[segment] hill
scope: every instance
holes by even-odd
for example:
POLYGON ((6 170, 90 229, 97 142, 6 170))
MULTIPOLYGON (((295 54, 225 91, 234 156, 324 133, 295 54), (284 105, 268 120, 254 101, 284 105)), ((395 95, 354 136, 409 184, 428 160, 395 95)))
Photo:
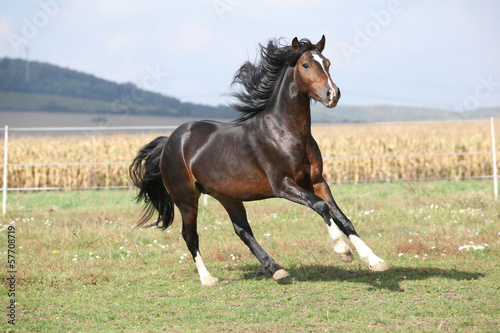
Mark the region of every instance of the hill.
POLYGON ((190 103, 184 103, 175 98, 156 93, 143 90, 131 83, 120 84, 102 79, 91 75, 41 62, 29 62, 29 80, 27 76, 27 62, 20 59, 1 58, 0 63, 0 110, 19 111, 42 111, 80 113, 122 113, 140 115, 157 115, 191 117, 226 118, 234 118, 238 114, 228 107, 222 106, 216 107, 190 103))

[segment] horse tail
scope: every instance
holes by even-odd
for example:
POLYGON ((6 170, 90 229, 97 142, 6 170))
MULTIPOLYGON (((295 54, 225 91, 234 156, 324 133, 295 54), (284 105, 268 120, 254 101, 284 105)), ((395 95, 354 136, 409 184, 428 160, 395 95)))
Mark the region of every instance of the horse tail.
POLYGON ((172 224, 174 217, 174 203, 163 182, 160 167, 160 162, 163 149, 169 137, 161 136, 142 147, 133 161, 129 168, 129 175, 133 185, 139 189, 136 199, 137 203, 144 201, 144 208, 143 213, 136 227, 137 228, 143 225, 158 211, 158 217, 156 221, 146 227, 155 226, 163 230, 167 228, 172 224))

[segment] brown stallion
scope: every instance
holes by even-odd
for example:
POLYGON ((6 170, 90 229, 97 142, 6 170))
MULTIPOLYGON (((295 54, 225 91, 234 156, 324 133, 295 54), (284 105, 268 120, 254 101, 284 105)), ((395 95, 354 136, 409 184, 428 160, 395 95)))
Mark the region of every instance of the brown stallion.
POLYGON ((261 60, 256 64, 246 62, 236 74, 233 83, 240 84, 241 90, 233 94, 240 102, 232 106, 242 113, 241 117, 230 123, 207 121, 191 121, 180 126, 168 137, 159 137, 141 149, 130 167, 130 176, 135 186, 139 188, 137 200, 145 200, 146 207, 139 226, 147 222, 157 210, 158 218, 152 225, 165 230, 173 221, 175 203, 182 216, 182 234, 193 257, 203 285, 215 285, 218 280, 209 273, 205 266, 200 253, 197 226, 198 201, 201 192, 216 198, 228 212, 236 233, 274 279, 279 280, 289 275, 257 242, 250 227, 243 202, 276 197, 284 198, 312 209, 323 218, 334 244, 334 251, 343 262, 353 261, 352 252, 346 241, 354 247, 361 258, 375 271, 381 271, 389 268, 358 236, 351 222, 338 207, 322 174, 323 168, 321 152, 311 133, 311 98, 330 108, 336 107, 340 96, 340 91, 329 75, 330 61, 322 55, 325 44, 324 35, 320 42, 313 44, 308 39, 293 39, 292 44, 284 46, 277 41, 269 41, 267 47, 261 46, 261 60))

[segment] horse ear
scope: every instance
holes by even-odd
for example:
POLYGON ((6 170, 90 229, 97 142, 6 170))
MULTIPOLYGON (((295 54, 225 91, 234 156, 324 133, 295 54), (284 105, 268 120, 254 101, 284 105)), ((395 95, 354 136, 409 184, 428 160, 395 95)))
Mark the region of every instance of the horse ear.
POLYGON ((292 49, 294 52, 299 50, 300 48, 300 43, 297 37, 295 37, 292 42, 292 49))
POLYGON ((323 35, 321 40, 316 44, 317 48, 318 49, 320 53, 324 50, 326 39, 324 35, 323 35))

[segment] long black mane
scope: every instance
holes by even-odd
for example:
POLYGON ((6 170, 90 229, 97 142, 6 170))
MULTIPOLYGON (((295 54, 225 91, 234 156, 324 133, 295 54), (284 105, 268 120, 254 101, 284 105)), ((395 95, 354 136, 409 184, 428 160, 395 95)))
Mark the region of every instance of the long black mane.
POLYGON ((291 45, 283 45, 283 39, 273 39, 268 41, 267 48, 259 43, 260 51, 260 62, 253 63, 246 61, 235 74, 232 85, 239 84, 241 89, 233 92, 232 96, 238 99, 239 103, 230 103, 231 107, 243 114, 236 121, 241 122, 246 120, 266 109, 288 66, 295 66, 297 61, 303 53, 309 50, 315 49, 316 45, 311 43, 307 38, 300 41, 300 48, 294 51, 291 45))

